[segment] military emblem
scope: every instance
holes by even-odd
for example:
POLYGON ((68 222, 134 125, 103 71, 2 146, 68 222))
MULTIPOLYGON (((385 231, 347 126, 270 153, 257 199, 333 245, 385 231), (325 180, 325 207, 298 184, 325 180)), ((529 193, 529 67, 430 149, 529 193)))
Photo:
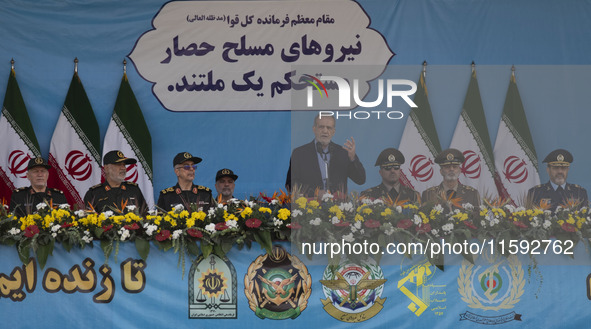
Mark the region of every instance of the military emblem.
POLYGON ((454 159, 454 155, 452 153, 448 153, 446 157, 446 158, 448 161, 452 161, 454 159))
POLYGON ((192 157, 192 155, 190 153, 186 152, 185 152, 183 156, 184 156, 185 159, 188 159, 192 157))
POLYGON ((124 156, 122 152, 121 151, 117 151, 117 156, 120 158, 124 158, 124 156))
POLYGON ((189 275, 189 318, 213 318, 217 319, 224 318, 237 318, 237 278, 235 268, 227 258, 223 259, 215 255, 211 254, 206 258, 200 257, 192 266, 189 275))
POLYGON ((35 161, 36 164, 43 164, 43 159, 41 158, 36 158, 35 161))
POLYGON ((390 162, 394 162, 396 160, 395 156, 391 154, 391 155, 388 156, 388 161, 390 162))
POLYGON ((278 320, 290 318, 295 319, 307 307, 308 299, 311 293, 311 277, 306 267, 297 257, 287 253, 283 247, 275 244, 271 255, 265 254, 258 257, 251 263, 245 276, 245 294, 249 302, 249 306, 260 319, 268 318, 278 320))
POLYGON ((223 169, 222 172, 222 174, 227 175, 231 173, 230 170, 226 169, 223 169))
POLYGON ((557 157, 557 160, 560 161, 564 161, 564 156, 561 154, 560 153, 557 157))
POLYGON ((321 301, 324 306, 324 310, 336 319, 345 322, 353 323, 365 321, 373 317, 382 310, 386 298, 381 298, 386 280, 381 269, 372 258, 363 261, 359 264, 352 264, 345 259, 340 263, 336 269, 330 266, 325 269, 322 280, 319 281, 323 286, 323 291, 326 299, 321 301))
MULTIPOLYGON (((501 255, 486 254, 473 264, 464 260, 460 269, 458 281, 458 292, 468 307, 485 311, 497 311, 511 309, 518 303, 524 292, 525 281, 524 276, 524 271, 517 257, 513 255, 507 258, 501 255)), ((515 320, 520 320, 521 315, 514 312, 500 315, 489 314, 481 315, 468 311, 460 315, 460 321, 467 320, 483 324, 500 324, 515 320)))
POLYGON ((418 317, 422 315, 428 309, 438 316, 442 316, 446 308, 447 294, 445 290, 446 285, 437 285, 430 283, 435 275, 437 268, 426 258, 401 273, 402 278, 397 283, 398 288, 410 301, 407 308, 418 317))

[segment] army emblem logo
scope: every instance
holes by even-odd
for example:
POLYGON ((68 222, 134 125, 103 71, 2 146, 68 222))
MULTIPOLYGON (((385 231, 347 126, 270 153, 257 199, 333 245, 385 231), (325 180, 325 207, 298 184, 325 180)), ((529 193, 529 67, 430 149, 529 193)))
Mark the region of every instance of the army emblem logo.
POLYGON ((294 319, 306 308, 311 292, 311 277, 306 267, 297 257, 287 253, 283 247, 275 245, 271 255, 265 254, 258 257, 250 265, 244 279, 245 287, 245 294, 249 302, 249 306, 260 319, 266 318, 280 320, 289 318, 294 319))
POLYGON ((188 159, 192 157, 192 155, 190 153, 186 152, 185 152, 183 156, 184 156, 185 159, 188 159))
POLYGON ((121 151, 117 151, 117 156, 120 158, 124 158, 124 156, 122 152, 121 151))
POLYGON ((450 161, 454 160, 454 155, 452 153, 448 153, 446 157, 447 160, 450 161))
MULTIPOLYGON (((517 257, 513 255, 507 258, 501 255, 490 255, 486 254, 473 264, 463 259, 458 280, 458 291, 463 301, 467 303, 468 307, 485 311, 497 311, 511 309, 518 303, 524 292, 525 281, 524 276, 524 271, 517 257)), ((489 313, 481 315, 468 311, 460 315, 460 321, 467 320, 486 325, 500 324, 515 320, 521 321, 521 315, 514 312, 501 315, 496 315, 489 313)))
POLYGON ((388 161, 393 162, 396 160, 394 155, 390 154, 388 157, 388 161))
POLYGON ((382 310, 386 298, 381 298, 386 280, 381 269, 373 259, 367 259, 358 264, 352 264, 346 260, 342 260, 336 269, 329 266, 324 270, 323 279, 319 281, 323 287, 323 291, 326 299, 320 301, 324 306, 324 310, 337 320, 353 323, 365 321, 373 317, 382 310))
POLYGON ((41 158, 36 158, 35 161, 36 164, 43 164, 43 159, 41 158))
POLYGON ((557 157, 557 160, 560 161, 564 161, 564 156, 561 154, 560 153, 557 157))
POLYGON ((193 263, 189 275, 189 318, 213 318, 217 319, 224 318, 237 318, 237 278, 235 268, 228 259, 224 259, 212 254, 206 258, 200 257, 197 262, 193 263))

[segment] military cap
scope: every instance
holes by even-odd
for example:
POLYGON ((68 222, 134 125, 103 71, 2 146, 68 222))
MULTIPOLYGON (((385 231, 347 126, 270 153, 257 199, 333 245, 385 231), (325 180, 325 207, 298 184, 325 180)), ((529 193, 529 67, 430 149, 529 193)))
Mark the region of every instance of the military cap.
POLYGON ((194 164, 200 163, 202 160, 201 158, 193 156, 193 155, 187 152, 181 152, 176 155, 173 160, 173 166, 175 166, 182 163, 186 161, 193 161, 194 164))
POLYGON ((459 150, 452 148, 443 151, 439 154, 437 156, 434 161, 438 164, 442 166, 444 165, 455 164, 461 164, 464 162, 465 158, 462 152, 459 150))
POLYGON ((106 153, 103 158, 103 165, 112 164, 122 163, 129 164, 134 164, 138 161, 136 159, 130 158, 125 157, 123 153, 121 151, 117 150, 113 150, 106 153))
POLYGON ((239 177, 238 176, 234 174, 232 170, 225 168, 220 170, 216 173, 216 179, 215 177, 216 182, 223 177, 230 177, 234 180, 235 180, 239 177))
POLYGON ((558 149, 549 153, 543 161, 544 163, 548 163, 549 166, 559 166, 568 167, 573 162, 573 158, 572 154, 568 151, 563 149, 558 149))
POLYGON ((28 164, 28 165, 27 169, 29 170, 35 167, 41 166, 47 169, 50 169, 51 167, 45 159, 41 157, 34 157, 36 158, 31 158, 28 164))
POLYGON ((405 159, 402 153, 398 149, 394 148, 387 148, 382 151, 379 155, 376 161, 375 166, 388 166, 390 165, 399 166, 405 162, 405 159))

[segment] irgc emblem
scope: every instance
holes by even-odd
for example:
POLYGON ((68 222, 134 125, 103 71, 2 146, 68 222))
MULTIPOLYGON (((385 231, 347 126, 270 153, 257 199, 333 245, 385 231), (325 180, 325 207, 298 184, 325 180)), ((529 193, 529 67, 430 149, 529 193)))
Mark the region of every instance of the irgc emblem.
POLYGON ((275 244, 271 254, 265 254, 258 257, 251 263, 245 276, 245 294, 249 302, 249 306, 260 319, 266 318, 280 320, 289 318, 294 319, 306 308, 311 292, 311 277, 306 267, 297 257, 290 254, 281 246, 275 244))
POLYGON ((380 298, 383 292, 386 280, 380 267, 370 257, 356 264, 351 263, 345 259, 341 261, 336 268, 330 265, 324 270, 323 279, 319 281, 323 287, 323 291, 326 299, 320 301, 324 306, 324 310, 337 320, 353 323, 365 321, 373 317, 382 310, 386 298, 380 298))
POLYGON ((460 314, 460 321, 467 320, 478 323, 489 325, 500 324, 515 320, 521 321, 521 315, 513 311, 508 313, 499 315, 499 313, 513 308, 519 301, 524 292, 525 281, 523 268, 521 263, 514 254, 507 258, 498 254, 494 255, 484 254, 480 259, 476 259, 474 264, 463 260, 458 279, 458 291, 463 301, 471 308, 480 310, 479 314, 470 311, 460 314))
POLYGON ((192 266, 189 275, 189 318, 237 318, 237 277, 235 269, 231 262, 226 258, 223 259, 213 254, 205 258, 202 255, 192 266))

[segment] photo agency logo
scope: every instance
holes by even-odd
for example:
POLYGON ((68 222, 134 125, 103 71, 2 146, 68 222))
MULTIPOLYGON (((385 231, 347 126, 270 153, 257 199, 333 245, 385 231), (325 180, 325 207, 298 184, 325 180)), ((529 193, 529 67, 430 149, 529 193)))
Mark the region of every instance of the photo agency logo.
MULTIPOLYGON (((351 79, 353 83, 353 89, 348 79, 337 76, 321 76, 317 77, 307 74, 303 74, 300 80, 309 83, 306 87, 306 108, 311 109, 326 108, 326 104, 335 99, 329 99, 329 94, 328 90, 336 90, 338 103, 330 106, 330 108, 337 108, 340 110, 345 110, 357 107, 368 108, 383 108, 384 97, 386 100, 386 108, 392 109, 395 97, 400 97, 406 104, 412 108, 418 107, 410 97, 416 92, 417 86, 413 81, 404 79, 377 79, 378 86, 376 99, 372 101, 362 99, 367 95, 367 91, 361 90, 362 82, 358 79, 351 79)), ((395 110, 387 111, 382 110, 343 112, 329 110, 325 111, 319 111, 319 116, 333 116, 337 119, 342 118, 366 120, 372 117, 394 119, 402 119, 404 116, 403 112, 395 110)))

